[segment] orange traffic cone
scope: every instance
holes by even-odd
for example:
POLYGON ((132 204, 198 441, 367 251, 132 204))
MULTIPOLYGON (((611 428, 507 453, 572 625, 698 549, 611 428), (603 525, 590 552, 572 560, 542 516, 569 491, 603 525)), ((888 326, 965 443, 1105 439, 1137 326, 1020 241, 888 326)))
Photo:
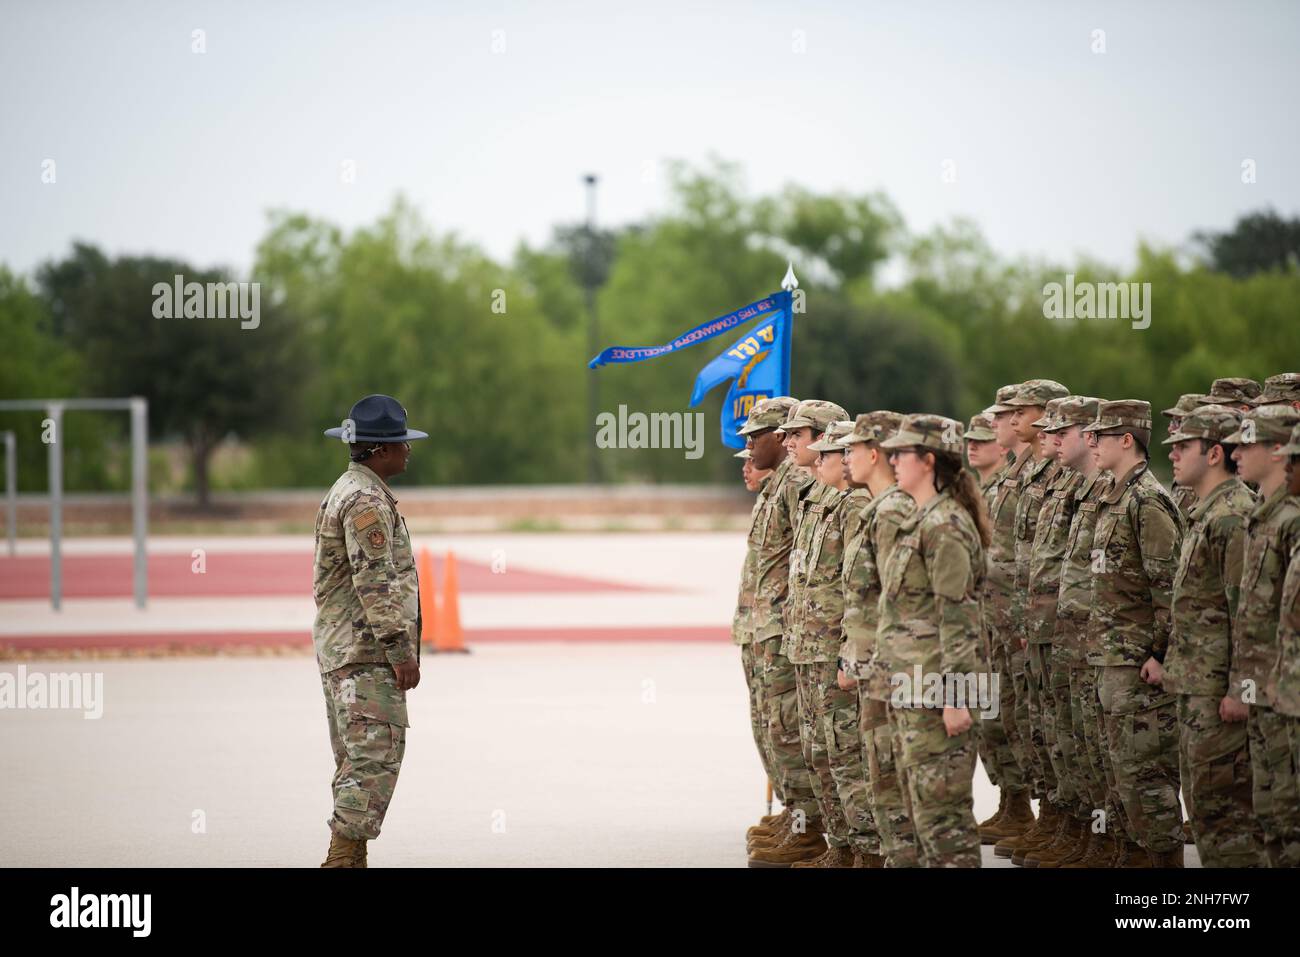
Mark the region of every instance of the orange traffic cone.
POLYGON ((448 552, 445 560, 444 575, 443 600, 439 609, 440 619, 434 642, 434 651, 439 652, 467 653, 459 613, 456 565, 454 553, 448 552))
POLYGON ((418 562, 419 597, 422 623, 420 639, 421 643, 436 646, 438 630, 438 605, 436 596, 432 558, 427 547, 421 547, 418 562))

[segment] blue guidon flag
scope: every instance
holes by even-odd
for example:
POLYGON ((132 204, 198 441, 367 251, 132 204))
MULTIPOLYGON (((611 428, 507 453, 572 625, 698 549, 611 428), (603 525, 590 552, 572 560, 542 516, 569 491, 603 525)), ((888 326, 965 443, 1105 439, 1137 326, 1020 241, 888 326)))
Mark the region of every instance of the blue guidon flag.
POLYGON ((721 423, 721 442, 732 448, 743 448, 746 442, 738 433, 754 403, 763 398, 789 394, 790 371, 793 328, 792 291, 783 290, 689 330, 665 345, 645 348, 613 347, 606 349, 590 361, 589 368, 595 369, 605 364, 638 362, 672 353, 739 328, 754 319, 761 321, 705 366, 697 377, 689 404, 693 407, 699 404, 707 393, 721 382, 732 381, 722 408, 721 423))

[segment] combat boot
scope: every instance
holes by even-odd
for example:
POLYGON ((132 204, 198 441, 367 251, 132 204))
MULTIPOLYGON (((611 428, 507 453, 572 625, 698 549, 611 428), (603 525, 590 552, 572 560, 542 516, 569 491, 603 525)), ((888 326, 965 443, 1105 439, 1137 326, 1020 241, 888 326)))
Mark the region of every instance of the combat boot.
POLYGON ((332 833, 326 860, 320 866, 324 868, 348 868, 365 867, 366 853, 366 840, 354 840, 332 833))
POLYGON ((994 844, 1003 837, 1009 836, 1001 831, 1000 824, 1005 815, 1008 801, 1008 793, 1004 787, 1000 793, 1000 798, 998 808, 990 818, 977 824, 981 844, 994 844))
POLYGON ((1019 835, 1000 840, 994 846, 995 857, 1011 858, 1016 851, 1030 849, 1037 846, 1047 838, 1053 836, 1059 823, 1050 804, 1045 800, 1040 803, 1040 815, 1033 825, 1019 835))
POLYGON ((1055 823, 1055 827, 1041 839, 1035 843, 1023 845, 1012 853, 1012 862, 1019 866, 1036 867, 1036 863, 1027 864, 1028 854, 1036 852, 1047 852, 1059 842, 1066 825, 1070 820, 1068 816, 1062 813, 1057 813, 1053 807, 1053 819, 1055 823))
POLYGON ((1109 835, 1092 831, 1090 825, 1085 825, 1086 842, 1083 848, 1082 854, 1071 860, 1067 860, 1058 865, 1061 869, 1078 869, 1102 867, 1107 867, 1114 854, 1114 844, 1109 835))
POLYGON ((1043 863, 1039 865, 1061 868, 1081 860, 1087 853, 1092 845, 1091 819, 1086 815, 1077 819, 1074 840, 1066 855, 1053 864, 1043 863))
POLYGON ((1030 851, 1026 856, 1025 867, 1056 868, 1068 859, 1080 856, 1086 841, 1086 825, 1064 813, 1062 827, 1057 839, 1053 844, 1042 850, 1030 851))
POLYGON ((747 841, 759 836, 767 836, 782 833, 789 819, 789 809, 784 809, 779 814, 762 817, 759 824, 748 828, 746 835, 747 841))
POLYGON ((996 845, 1002 839, 1016 837, 1024 834, 1035 822, 1027 791, 1018 791, 1005 796, 1003 808, 999 815, 979 827, 980 843, 996 845))
POLYGON ((815 860, 826 851, 826 843, 820 832, 796 834, 790 830, 782 842, 770 848, 756 848, 749 855, 748 866, 752 868, 787 868, 801 861, 815 860))
POLYGON ((1121 837, 1120 841, 1120 848, 1110 866, 1119 869, 1148 869, 1152 867, 1151 856, 1147 850, 1138 843, 1121 837))
POLYGON ((850 868, 854 866, 854 854, 849 846, 830 846, 824 853, 815 859, 796 862, 791 866, 797 868, 850 868))
POLYGON ((875 869, 880 869, 884 868, 884 859, 880 854, 862 851, 855 852, 855 858, 853 866, 856 868, 875 869))
POLYGON ((1180 846, 1169 851, 1158 853, 1148 851, 1152 868, 1171 868, 1182 869, 1184 865, 1184 847, 1180 846))

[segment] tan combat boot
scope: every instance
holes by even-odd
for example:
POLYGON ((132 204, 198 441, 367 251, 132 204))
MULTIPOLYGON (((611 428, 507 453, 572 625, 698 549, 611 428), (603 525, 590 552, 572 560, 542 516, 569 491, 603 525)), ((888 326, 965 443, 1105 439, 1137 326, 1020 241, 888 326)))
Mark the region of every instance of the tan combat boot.
POLYGON ((326 860, 320 866, 324 868, 353 868, 366 866, 366 840, 354 840, 332 833, 326 860))
POLYGON ((871 852, 859 851, 855 853, 855 860, 853 865, 855 868, 876 869, 880 869, 884 868, 884 859, 880 854, 871 852))
POLYGON ((1051 832, 1033 844, 1024 844, 1012 854, 1012 861, 1015 865, 1034 867, 1037 863, 1027 863, 1029 854, 1036 852, 1047 852, 1060 841, 1065 827, 1069 820, 1068 815, 1058 813, 1053 807, 1052 816, 1055 826, 1051 832))
POLYGON ((999 827, 1006 837, 1018 836, 1024 834, 1036 821, 1030 802, 1029 792, 1025 790, 1010 793, 1007 799, 1007 807, 1000 822, 999 827))
POLYGON ((791 866, 797 868, 850 868, 854 866, 854 854, 849 846, 830 846, 824 853, 815 859, 796 862, 791 866))
POLYGON ((1180 846, 1172 850, 1160 853, 1149 852, 1150 861, 1153 868, 1171 868, 1182 869, 1184 865, 1184 847, 1180 846))
POLYGON ((1016 851, 1031 849, 1049 837, 1054 836, 1056 828, 1059 824, 1049 803, 1045 800, 1040 803, 1040 815, 1033 825, 1019 835, 998 841, 994 848, 995 856, 1011 859, 1016 851))
POLYGON ((759 836, 767 836, 782 833, 790 817, 788 809, 783 809, 779 814, 766 816, 760 819, 760 824, 748 828, 746 835, 747 841, 759 836))
POLYGON ((1004 787, 1000 792, 1000 798, 998 807, 994 814, 986 820, 977 824, 981 844, 994 844, 1003 837, 1010 836, 1000 831, 1000 824, 1006 812, 1008 800, 1008 793, 1004 787))
POLYGON ((1028 852, 1025 867, 1054 868, 1058 867, 1068 859, 1082 857, 1082 849, 1086 846, 1087 826, 1069 815, 1063 815, 1064 823, 1057 841, 1045 849, 1028 852))
POLYGON ((1081 860, 1086 855, 1092 844, 1091 819, 1086 816, 1076 819, 1076 828, 1073 842, 1065 855, 1053 863, 1041 862, 1040 866, 1060 868, 1081 860))
POLYGON ((1090 825, 1085 825, 1085 832, 1086 840, 1082 853, 1068 860, 1062 861, 1058 866, 1063 869, 1077 869, 1107 866, 1110 860, 1114 855, 1114 845, 1109 836, 1103 833, 1092 832, 1090 825))
POLYGON ((1125 869, 1148 869, 1152 867, 1151 857, 1147 850, 1138 843, 1121 837, 1120 842, 1120 848, 1110 866, 1114 868, 1125 869))
POLYGON ((780 828, 772 831, 757 832, 745 842, 749 851, 762 847, 773 847, 784 841, 791 832, 794 822, 792 818, 782 824, 780 828))
POLYGON ((748 866, 752 868, 787 868, 801 861, 815 860, 826 851, 826 843, 820 832, 795 834, 792 830, 781 843, 769 848, 755 848, 749 855, 748 866))

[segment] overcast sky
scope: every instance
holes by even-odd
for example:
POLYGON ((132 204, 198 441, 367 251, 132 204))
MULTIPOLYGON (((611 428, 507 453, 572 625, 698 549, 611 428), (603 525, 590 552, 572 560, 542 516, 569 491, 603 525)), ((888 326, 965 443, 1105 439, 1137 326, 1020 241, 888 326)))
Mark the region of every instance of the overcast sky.
POLYGON ((582 172, 600 174, 599 219, 610 224, 635 220, 664 207, 663 158, 702 161, 711 154, 742 162, 754 193, 793 181, 814 190, 885 191, 917 232, 959 214, 973 217, 1000 252, 1064 259, 1083 253, 1120 266, 1131 264, 1138 239, 1179 244, 1195 229, 1229 226, 1239 213, 1272 204, 1285 215, 1300 214, 1300 4, 1255 2, 791 3, 359 2, 7 2, 0 23, 0 260, 23 273, 84 238, 114 253, 165 254, 247 271, 269 207, 300 209, 350 228, 373 221, 401 191, 435 224, 506 258, 521 239, 543 243, 553 224, 583 217, 582 172), (1253 159, 1258 182, 1243 185, 1241 163, 1253 159), (355 183, 340 182, 343 162, 355 162, 355 183), (54 183, 41 182, 46 160, 54 160, 54 183), (206 52, 194 53, 194 30, 203 30, 206 52), (944 183, 945 160, 955 165, 956 183, 944 183), (1094 52, 1096 30, 1104 31, 1104 53, 1094 52))

